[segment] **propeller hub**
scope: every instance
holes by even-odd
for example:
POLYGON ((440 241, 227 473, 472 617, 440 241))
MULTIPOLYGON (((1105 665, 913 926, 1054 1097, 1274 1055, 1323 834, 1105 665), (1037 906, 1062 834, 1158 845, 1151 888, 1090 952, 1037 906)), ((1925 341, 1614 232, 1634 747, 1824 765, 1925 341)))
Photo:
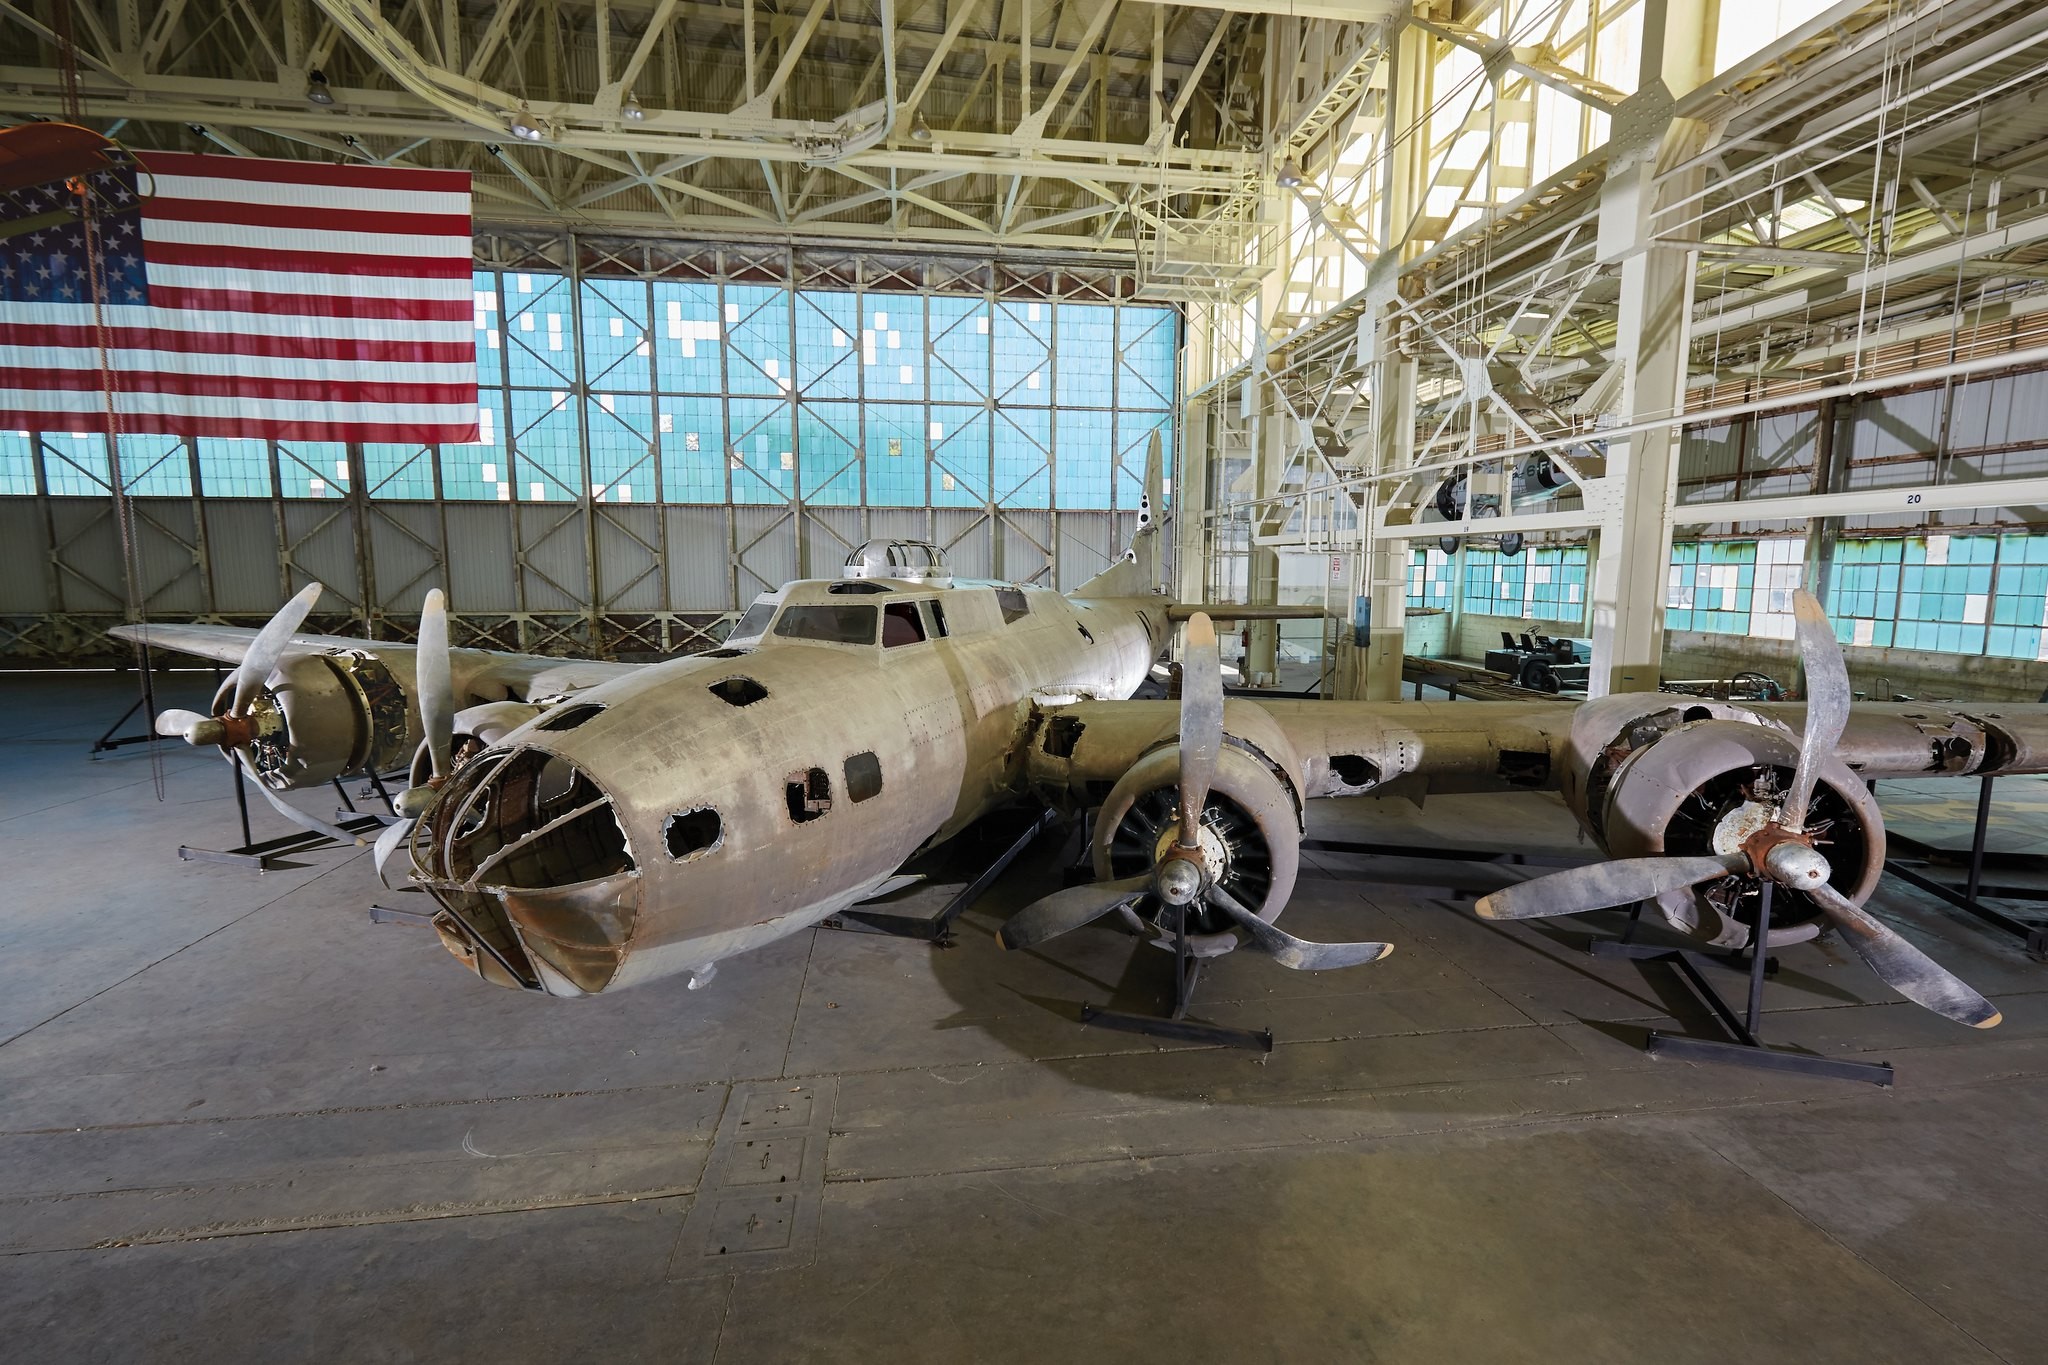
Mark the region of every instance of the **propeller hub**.
POLYGON ((432 785, 411 787, 400 793, 394 803, 398 814, 403 817, 415 819, 424 814, 433 803, 438 792, 432 785))
POLYGON ((1824 856, 1807 844, 1788 839, 1774 844, 1765 854, 1760 864, 1763 871, 1779 884, 1792 889, 1803 889, 1826 884, 1831 874, 1831 868, 1824 856))
POLYGON ((1165 904, 1182 907, 1192 902, 1201 892, 1203 881, 1202 872, 1192 859, 1182 856, 1172 856, 1158 866, 1154 878, 1156 894, 1165 904))
POLYGON ((183 737, 187 743, 196 746, 216 745, 226 747, 229 743, 229 730, 221 718, 204 718, 191 723, 183 732, 183 737))

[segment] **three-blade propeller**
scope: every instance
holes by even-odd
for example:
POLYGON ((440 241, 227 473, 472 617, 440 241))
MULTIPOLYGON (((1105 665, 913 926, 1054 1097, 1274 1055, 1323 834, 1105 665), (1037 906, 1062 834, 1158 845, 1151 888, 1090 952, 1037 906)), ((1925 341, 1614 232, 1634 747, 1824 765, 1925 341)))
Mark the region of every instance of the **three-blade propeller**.
POLYGON ((181 738, 196 746, 215 745, 228 754, 242 776, 279 814, 296 824, 345 844, 361 844, 362 839, 289 803, 256 775, 252 747, 261 723, 253 707, 324 588, 315 581, 287 602, 254 636, 234 672, 231 699, 228 708, 214 717, 177 709, 159 712, 153 727, 158 735, 181 738))
POLYGON ((1224 697, 1219 646, 1213 623, 1206 614, 1197 613, 1187 622, 1183 657, 1178 780, 1178 827, 1171 847, 1150 871, 1137 876, 1067 888, 1040 899, 1010 918, 998 935, 1005 948, 1031 947, 1151 897, 1159 903, 1162 927, 1168 928, 1199 904, 1210 905, 1245 931, 1249 945, 1269 954, 1281 965, 1298 970, 1323 970, 1374 962, 1392 952, 1392 945, 1378 942, 1316 943, 1292 937, 1241 904, 1218 883, 1218 869, 1205 866, 1201 846, 1202 817, 1219 768, 1224 736, 1224 697))
POLYGON ((445 594, 439 589, 428 591, 423 606, 415 664, 418 700, 430 775, 426 786, 408 788, 395 803, 400 818, 382 832, 375 846, 374 863, 381 882, 390 887, 386 865, 399 848, 406 844, 416 823, 452 770, 452 744, 456 702, 453 687, 445 594))
POLYGON ((1743 851, 1722 856, 1646 857, 1586 865, 1519 883, 1480 899, 1475 908, 1482 917, 1497 920, 1537 918, 1626 905, 1729 876, 1750 877, 1803 893, 1881 980, 1907 999, 1961 1023, 1985 1029, 2000 1023, 2001 1013, 1982 996, 1828 884, 1831 868, 1806 838, 1806 821, 1823 765, 1833 757, 1849 717, 1852 695, 1839 644, 1819 602, 1803 589, 1795 595, 1796 633, 1808 682, 1805 720, 1794 775, 1775 816, 1775 825, 1787 836, 1756 858, 1743 851))

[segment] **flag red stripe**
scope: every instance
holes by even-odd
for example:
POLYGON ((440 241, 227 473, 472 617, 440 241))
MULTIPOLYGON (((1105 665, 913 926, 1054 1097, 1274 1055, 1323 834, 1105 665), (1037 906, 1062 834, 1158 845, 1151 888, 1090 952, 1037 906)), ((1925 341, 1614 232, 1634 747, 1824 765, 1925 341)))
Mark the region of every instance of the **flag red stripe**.
MULTIPOLYGON (((258 204, 159 197, 146 204, 144 218, 168 221, 218 223, 289 229, 316 228, 325 231, 352 231, 368 233, 405 233, 467 237, 471 220, 465 215, 409 213, 368 210, 342 210, 278 204, 258 204)), ((148 251, 153 258, 157 250, 153 244, 148 251)))
MULTIPOLYGON (((119 374, 115 385, 120 392, 313 402, 391 403, 474 406, 477 400, 475 384, 444 384, 336 381, 324 378, 290 379, 126 371, 119 374)), ((101 389, 101 376, 95 371, 0 367, 0 389, 81 391, 101 389)))
MULTIPOLYGON (((459 364, 473 360, 476 348, 469 342, 441 342, 183 331, 163 328, 119 327, 109 329, 109 345, 115 350, 155 350, 207 354, 226 354, 345 361, 369 361, 397 364, 416 363, 459 364)), ((0 332, 0 343, 24 346, 97 348, 96 329, 86 326, 14 324, 0 332)))
MULTIPOLYGON (((124 414, 119 421, 124 435, 162 435, 308 441, 355 441, 409 445, 469 444, 477 440, 477 427, 446 424, 350 422, 328 422, 255 417, 199 418, 158 414, 124 414)), ((104 420, 100 415, 60 417, 41 411, 0 410, 0 430, 71 432, 83 427, 96 431, 104 420)))
POLYGON ((467 296, 459 300, 362 298, 345 296, 274 294, 222 289, 196 289, 151 284, 150 298, 154 306, 192 311, 248 312, 291 316, 364 318, 403 321, 471 321, 474 311, 473 299, 467 296))
POLYGON ((364 254, 298 251, 237 246, 218 246, 149 240, 145 245, 145 257, 150 263, 310 274, 380 276, 413 279, 471 279, 474 267, 467 255, 459 257, 395 257, 364 254))
POLYGON ((382 190, 413 190, 468 194, 471 186, 468 172, 357 166, 229 156, 149 151, 139 154, 145 168, 160 174, 240 180, 258 184, 293 184, 330 185, 382 190))

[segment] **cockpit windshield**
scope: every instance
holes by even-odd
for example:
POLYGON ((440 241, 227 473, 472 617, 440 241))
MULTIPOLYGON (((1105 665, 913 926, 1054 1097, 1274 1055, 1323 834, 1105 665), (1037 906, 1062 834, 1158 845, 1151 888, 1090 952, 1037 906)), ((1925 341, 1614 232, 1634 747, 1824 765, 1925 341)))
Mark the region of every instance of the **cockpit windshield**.
POLYGON ((775 634, 782 638, 850 644, 871 645, 875 643, 877 630, 877 610, 871 603, 835 603, 793 605, 784 610, 775 627, 775 634))
POLYGON ((766 630, 775 612, 777 604, 769 600, 761 600, 751 605, 735 624, 724 642, 730 644, 750 642, 759 638, 766 630))

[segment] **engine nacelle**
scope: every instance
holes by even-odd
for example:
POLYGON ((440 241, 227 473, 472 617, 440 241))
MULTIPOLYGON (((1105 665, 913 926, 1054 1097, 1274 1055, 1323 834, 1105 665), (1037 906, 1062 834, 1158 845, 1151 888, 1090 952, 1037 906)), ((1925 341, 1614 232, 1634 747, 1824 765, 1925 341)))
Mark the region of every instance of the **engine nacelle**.
MULTIPOLYGON (((1272 758, 1236 735, 1226 734, 1199 837, 1205 867, 1236 900, 1270 922, 1285 908, 1296 881, 1303 828, 1299 796, 1272 758)), ((1145 755, 1125 773, 1105 799, 1095 821, 1093 857, 1098 880, 1136 876, 1151 870, 1177 835, 1179 746, 1172 742, 1145 755)), ((1226 916, 1203 905, 1189 914, 1189 948, 1199 956, 1213 956, 1236 947, 1237 939, 1226 916)), ((1151 933, 1161 905, 1149 894, 1124 915, 1135 930, 1151 933)))
MULTIPOLYGON (((1643 697, 1616 698, 1613 707, 1589 706, 1588 725, 1599 724, 1603 708, 1610 727, 1606 742, 1587 744, 1588 732, 1575 720, 1573 756, 1564 786, 1566 798, 1590 832, 1614 858, 1739 853, 1746 838, 1774 816, 1777 796, 1789 787, 1798 759, 1799 739, 1781 725, 1734 706, 1703 703, 1671 707, 1643 697)), ((1831 886, 1859 904, 1874 890, 1882 868, 1885 841, 1881 813, 1861 779, 1832 757, 1823 765, 1807 819, 1817 847, 1832 867, 1831 886)), ((1749 878, 1731 878, 1662 896, 1658 907, 1673 926, 1719 947, 1740 947, 1749 943, 1757 911, 1757 884, 1749 878)), ((1817 907, 1800 892, 1781 889, 1773 896, 1770 947, 1811 939, 1824 925, 1817 907)))
MULTIPOLYGON (((366 766, 382 771, 404 761, 411 741, 410 709, 404 686, 376 656, 353 650, 291 655, 283 659, 250 708, 258 731, 249 748, 257 776, 272 789, 281 790, 319 785, 366 766)), ((214 714, 224 714, 233 701, 234 681, 230 675, 215 698, 214 714)))

